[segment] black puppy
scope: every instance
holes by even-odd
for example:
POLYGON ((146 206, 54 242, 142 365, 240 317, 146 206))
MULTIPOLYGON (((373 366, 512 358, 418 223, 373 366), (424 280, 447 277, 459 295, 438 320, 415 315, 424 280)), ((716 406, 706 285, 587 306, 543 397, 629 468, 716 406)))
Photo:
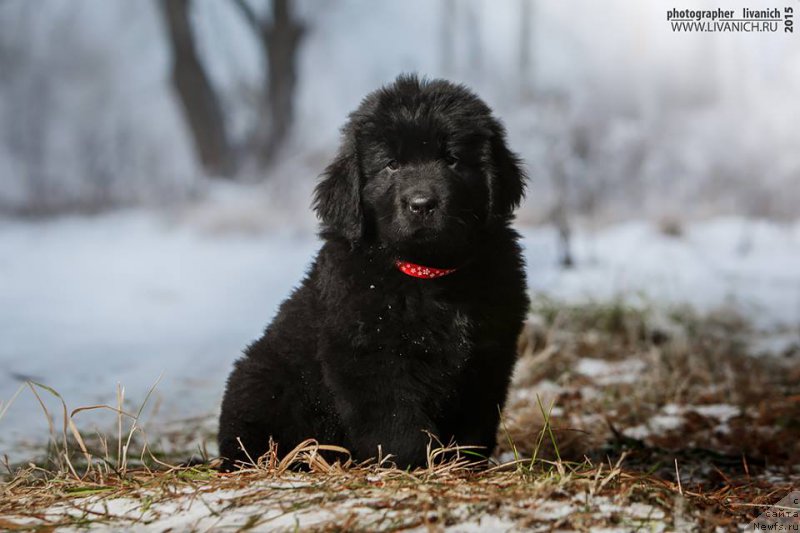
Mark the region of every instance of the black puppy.
POLYGON ((266 452, 271 437, 284 454, 306 438, 347 447, 357 460, 377 457, 379 447, 401 467, 425 464, 430 432, 446 444, 477 445, 488 455, 494 449, 498 422, 515 360, 516 341, 528 307, 524 270, 517 235, 509 226, 523 193, 525 177, 517 157, 506 146, 505 131, 486 105, 465 87, 440 80, 428 81, 402 75, 392 84, 368 95, 343 129, 343 141, 339 154, 326 170, 315 191, 315 209, 321 221, 323 245, 306 278, 283 305, 262 338, 249 347, 229 377, 220 417, 219 448, 227 469, 246 458, 239 441, 253 459, 266 452))

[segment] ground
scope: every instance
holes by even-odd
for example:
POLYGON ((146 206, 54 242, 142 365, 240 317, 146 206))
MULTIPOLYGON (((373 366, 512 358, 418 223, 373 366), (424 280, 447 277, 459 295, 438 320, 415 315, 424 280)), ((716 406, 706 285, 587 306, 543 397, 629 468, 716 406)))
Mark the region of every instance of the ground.
MULTIPOLYGON (((117 448, 128 443, 131 421, 125 420, 119 436, 109 436, 105 443, 90 435, 82 439, 87 451, 95 455, 90 468, 76 438, 56 436, 51 449, 62 453, 46 464, 16 470, 2 487, 1 526, 10 529, 61 526, 78 530, 90 524, 99 529, 142 528, 157 530, 257 529, 338 531, 446 530, 459 531, 552 530, 736 530, 797 487, 795 481, 800 473, 800 344, 787 345, 781 354, 759 352, 758 332, 739 316, 728 311, 698 315, 687 309, 659 310, 638 308, 622 303, 576 305, 537 299, 520 342, 520 358, 499 435, 500 448, 484 470, 457 461, 441 462, 433 444, 428 468, 408 473, 390 467, 390 457, 381 464, 352 465, 343 454, 339 463, 321 458, 317 444, 309 443, 281 463, 269 455, 241 474, 218 474, 201 458, 192 466, 170 466, 191 452, 163 454, 157 441, 143 451, 144 433, 134 432, 128 452, 117 448), (64 446, 71 450, 71 464, 64 459, 64 446), (306 464, 305 472, 291 468, 306 464)), ((475 460, 469 449, 461 457, 475 460)))
MULTIPOLYGON (((800 471, 800 267, 799 226, 731 219, 713 220, 669 231, 643 221, 575 235, 576 268, 564 271, 557 266, 555 241, 550 230, 522 229, 534 304, 520 340, 520 356, 499 434, 499 448, 483 470, 457 461, 442 463, 433 443, 429 468, 407 473, 390 468, 390 462, 362 465, 322 460, 312 442, 281 464, 267 456, 242 473, 222 476, 213 470, 214 413, 225 372, 241 346, 254 337, 303 270, 316 245, 312 239, 287 233, 262 233, 256 224, 245 233, 120 213, 90 221, 75 219, 54 223, 11 223, 0 228, 0 294, 8 304, 0 312, 1 354, 0 441, 7 468, 0 490, 0 529, 172 529, 437 530, 734 530, 797 488, 800 471), (121 381, 116 397, 104 393, 121 381), (40 399, 53 423, 41 414, 40 399)), ((462 458, 476 459, 473 451, 463 450, 462 458)))

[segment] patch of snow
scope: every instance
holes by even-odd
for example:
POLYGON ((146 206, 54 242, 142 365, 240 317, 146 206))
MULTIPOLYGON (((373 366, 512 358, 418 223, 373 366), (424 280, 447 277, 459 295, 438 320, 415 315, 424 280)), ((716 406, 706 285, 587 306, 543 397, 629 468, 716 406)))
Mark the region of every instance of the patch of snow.
POLYGON ((651 417, 646 423, 624 429, 623 433, 630 438, 644 439, 652 435, 656 435, 681 428, 685 420, 685 413, 695 412, 703 416, 717 419, 719 423, 714 431, 725 433, 730 430, 727 423, 731 418, 741 415, 741 409, 728 404, 690 405, 667 404, 663 406, 659 413, 651 417))
POLYGON ((526 259, 531 287, 537 293, 576 302, 589 299, 603 301, 620 298, 636 303, 677 305, 690 304, 702 311, 728 306, 753 319, 757 326, 770 327, 781 325, 796 329, 800 319, 800 222, 783 224, 732 217, 715 219, 693 224, 681 239, 664 236, 653 224, 643 221, 628 222, 600 230, 575 229, 573 239, 575 267, 565 270, 558 266, 557 234, 554 228, 523 229, 526 259), (752 245, 746 254, 741 249, 743 234, 752 236, 752 245))
MULTIPOLYGON (((98 494, 53 505, 40 517, 12 517, 15 523, 34 527, 43 519, 57 521, 68 515, 77 518, 98 513, 105 516, 103 522, 92 524, 92 531, 117 531, 121 529, 132 529, 145 531, 190 530, 215 530, 250 526, 257 530, 329 528, 355 516, 369 523, 377 519, 409 517, 401 511, 393 509, 387 493, 341 499, 320 493, 319 497, 305 489, 301 491, 281 490, 279 498, 269 497, 269 489, 278 486, 283 489, 292 488, 292 480, 276 482, 257 482, 239 489, 215 490, 210 488, 186 489, 164 501, 155 500, 145 508, 148 492, 143 492, 137 497, 111 498, 107 495, 98 494), (245 506, 230 505, 234 500, 247 498, 245 506)), ((665 512, 648 504, 632 502, 623 505, 609 497, 580 493, 564 499, 549 499, 535 498, 500 502, 500 506, 488 513, 476 513, 470 504, 455 505, 450 515, 457 522, 445 527, 446 531, 460 532, 481 531, 517 531, 521 525, 511 517, 551 522, 567 518, 572 514, 590 511, 599 519, 615 515, 622 521, 648 521, 648 530, 663 531, 665 512)), ((428 527, 421 525, 409 531, 426 531, 428 527)), ((396 501, 405 499, 408 494, 398 494, 396 501)), ((430 511, 430 519, 437 519, 436 511, 430 511)), ((426 497, 424 492, 419 492, 418 497, 426 497)))
POLYGON ((671 415, 657 415, 651 418, 648 425, 654 430, 658 432, 662 432, 677 429, 683 424, 684 420, 682 417, 671 415))
POLYGON ((630 438, 640 439, 644 439, 652 435, 657 435, 680 428, 683 424, 685 420, 678 406, 674 404, 668 404, 662 408, 661 412, 651 417, 646 423, 623 429, 623 433, 630 438))
MULTIPOLYGON (((505 532, 516 531, 520 528, 515 522, 506 518, 488 514, 460 523, 445 527, 444 531, 463 533, 478 533, 490 531, 493 532, 505 532)), ((431 531, 430 527, 419 527, 413 531, 431 531)))
POLYGON ((731 418, 741 415, 741 410, 737 407, 727 404, 709 404, 711 405, 691 406, 686 406, 686 410, 694 411, 706 417, 710 417, 718 419, 721 423, 727 423, 731 418))
MULTIPOLYGON (((374 502, 370 499, 354 498, 346 501, 312 506, 295 510, 286 510, 284 501, 266 500, 228 510, 231 500, 252 495, 265 487, 257 485, 237 490, 199 491, 190 491, 186 494, 163 502, 154 502, 143 512, 143 500, 130 498, 108 498, 98 495, 72 501, 68 504, 57 504, 47 510, 46 516, 53 519, 66 515, 77 517, 85 516, 85 512, 110 515, 107 523, 97 523, 92 525, 92 531, 118 531, 122 528, 132 528, 138 531, 195 530, 215 530, 221 528, 240 528, 247 524, 256 527, 272 529, 289 528, 311 528, 322 525, 338 523, 344 514, 357 513, 361 514, 375 512, 368 506, 374 502)), ((25 523, 32 524, 36 522, 28 519, 25 523)))
POLYGON ((574 513, 576 510, 574 503, 567 500, 558 501, 552 500, 537 500, 535 503, 535 514, 539 519, 544 520, 555 521, 566 517, 574 513))
POLYGON ((516 458, 513 452, 511 451, 508 451, 501 453, 499 457, 497 459, 500 464, 508 463, 514 461, 516 458))
POLYGON ((627 437, 640 440, 644 440, 652 434, 652 431, 645 425, 639 424, 641 425, 634 426, 627 428, 623 428, 622 433, 627 437))
POLYGON ((585 376, 590 377, 599 385, 608 385, 615 384, 634 383, 645 369, 646 363, 640 359, 629 359, 618 361, 610 361, 601 359, 587 358, 581 358, 578 362, 575 368, 576 372, 585 376))
MULTIPOLYGON (((312 238, 280 234, 212 235, 142 213, 130 212, 90 219, 72 218, 40 223, 6 222, 0 228, 0 396, 4 401, 10 398, 24 378, 40 381, 60 392, 70 408, 101 403, 114 404, 116 383, 124 385, 130 408, 137 409, 151 386, 164 374, 150 405, 160 404, 158 417, 162 420, 211 413, 218 408, 226 375, 244 347, 258 337, 282 301, 303 276, 319 244, 312 238)), ((0 422, 0 452, 9 451, 10 444, 24 439, 45 440, 48 425, 33 395, 24 390, 0 422)), ((81 428, 92 422, 106 428, 113 423, 113 414, 80 412, 76 419, 81 428)), ((60 406, 44 392, 52 413, 60 406)))
POLYGON ((564 389, 550 380, 544 380, 541 382, 537 382, 535 387, 518 388, 511 391, 511 401, 524 401, 536 405, 540 401, 545 408, 549 408, 551 401, 564 389))
POLYGON ((579 373, 590 377, 606 375, 606 374, 610 373, 609 368, 612 364, 606 360, 598 359, 582 358, 576 366, 575 370, 579 373))

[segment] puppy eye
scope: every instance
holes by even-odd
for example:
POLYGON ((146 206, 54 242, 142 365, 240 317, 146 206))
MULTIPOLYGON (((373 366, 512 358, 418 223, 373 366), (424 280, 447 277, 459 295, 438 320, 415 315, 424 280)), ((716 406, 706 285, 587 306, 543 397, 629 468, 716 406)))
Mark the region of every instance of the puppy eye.
POLYGON ((393 159, 394 160, 390 160, 386 165, 386 169, 387 168, 393 171, 398 169, 399 165, 397 161, 393 159))
POLYGON ((451 155, 445 156, 445 160, 448 165, 452 167, 456 165, 459 161, 460 160, 456 157, 451 155))

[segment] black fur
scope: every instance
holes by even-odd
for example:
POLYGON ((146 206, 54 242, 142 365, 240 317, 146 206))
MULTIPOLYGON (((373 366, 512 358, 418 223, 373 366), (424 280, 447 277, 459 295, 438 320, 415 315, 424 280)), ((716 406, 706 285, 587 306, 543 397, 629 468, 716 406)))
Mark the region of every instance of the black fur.
POLYGON ((344 126, 342 149, 326 170, 316 190, 314 205, 322 224, 323 245, 306 278, 283 305, 262 338, 249 347, 230 375, 220 417, 219 446, 227 468, 246 458, 238 439, 253 459, 264 453, 272 437, 284 454, 306 438, 347 447, 358 460, 377 456, 378 446, 401 466, 424 465, 430 432, 446 443, 483 446, 487 455, 495 447, 499 410, 504 404, 515 355, 516 342, 528 305, 523 264, 516 234, 509 226, 524 191, 525 177, 517 157, 507 148, 504 129, 480 99, 467 89, 441 80, 427 81, 403 75, 392 84, 368 95, 344 126), (399 272, 394 263, 399 259, 457 271, 437 279, 416 279, 399 272))

